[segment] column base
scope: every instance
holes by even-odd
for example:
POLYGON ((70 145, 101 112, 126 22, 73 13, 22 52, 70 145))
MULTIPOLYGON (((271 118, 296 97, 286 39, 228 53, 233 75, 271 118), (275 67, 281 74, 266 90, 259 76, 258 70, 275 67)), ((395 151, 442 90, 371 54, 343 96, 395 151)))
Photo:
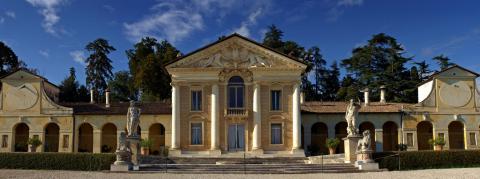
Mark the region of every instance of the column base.
POLYGON ((215 157, 220 157, 222 153, 220 149, 213 149, 209 151, 209 155, 215 157))
POLYGON ((249 152, 252 154, 256 156, 261 155, 265 154, 264 153, 263 149, 259 148, 258 149, 254 149, 251 151, 249 152))
POLYGON ((182 153, 180 149, 169 149, 169 153, 168 156, 171 157, 179 157, 183 154, 182 153))
POLYGON ((297 149, 292 149, 291 153, 293 157, 305 157, 305 153, 303 149, 299 148, 297 149))

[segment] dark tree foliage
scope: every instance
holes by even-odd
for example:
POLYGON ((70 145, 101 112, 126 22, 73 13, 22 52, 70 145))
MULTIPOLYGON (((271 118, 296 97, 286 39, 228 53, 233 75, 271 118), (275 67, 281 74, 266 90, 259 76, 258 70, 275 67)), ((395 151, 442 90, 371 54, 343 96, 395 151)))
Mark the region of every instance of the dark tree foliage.
POLYGON ((432 72, 429 67, 429 64, 424 60, 419 62, 415 62, 413 63, 417 66, 418 76, 421 81, 427 80, 429 76, 430 76, 432 72))
POLYGON ((111 64, 113 62, 108 58, 108 54, 116 50, 114 47, 109 44, 107 40, 99 38, 91 42, 86 45, 86 50, 90 52, 89 56, 86 60, 87 65, 86 70, 86 83, 89 88, 94 90, 95 94, 95 98, 98 102, 100 100, 102 95, 108 86, 107 87, 107 82, 111 80, 113 75, 112 70, 113 68, 111 64))
POLYGON ((269 26, 268 25, 268 30, 265 34, 265 36, 263 40, 263 45, 267 46, 281 52, 283 52, 284 42, 282 41, 283 33, 283 32, 274 25, 273 24, 269 26))
POLYGON ((119 71, 114 74, 114 76, 113 80, 109 82, 109 89, 111 93, 111 101, 118 102, 127 102, 131 100, 137 100, 136 97, 137 97, 136 92, 133 87, 133 79, 129 72, 127 71, 119 71))
POLYGON ((1 41, 0 42, 0 76, 6 75, 7 74, 19 68, 20 66, 20 62, 18 58, 11 48, 1 41))
MULTIPOLYGON (((387 88, 387 100, 389 99, 394 102, 416 102, 411 98, 412 92, 410 91, 416 91, 416 86, 417 80, 411 80, 411 75, 410 70, 405 68, 405 64, 412 59, 403 56, 404 50, 399 43, 397 43, 396 39, 383 33, 381 33, 373 36, 368 42, 368 44, 354 49, 351 57, 343 60, 341 65, 346 68, 347 72, 351 73, 356 80, 356 87, 365 88, 367 87, 372 90, 372 100, 379 100, 379 92, 378 88, 384 84, 387 88)), ((349 100, 347 98, 343 100, 349 100)))
POLYGON ((339 78, 340 74, 340 70, 336 61, 333 61, 332 66, 331 64, 330 69, 327 70, 326 75, 324 82, 323 88, 324 90, 322 94, 322 100, 327 101, 336 101, 337 99, 337 93, 340 88, 340 83, 339 78))
POLYGON ((170 98, 171 93, 170 78, 164 67, 166 63, 174 60, 180 52, 172 45, 167 41, 163 41, 158 43, 156 39, 149 37, 142 39, 140 43, 135 44, 133 49, 127 50, 127 55, 129 59, 129 64, 130 72, 133 78, 133 84, 134 88, 142 93, 141 97, 143 101, 155 101, 164 100, 170 98))
POLYGON ((433 57, 433 60, 437 62, 437 63, 440 67, 440 70, 443 70, 456 64, 449 62, 452 60, 446 56, 443 55, 443 54, 438 56, 433 57))
POLYGON ((89 96, 88 91, 86 87, 82 85, 80 86, 78 81, 76 79, 75 69, 72 66, 70 69, 70 74, 63 80, 59 86, 60 91, 59 96, 60 101, 63 102, 85 102, 89 101, 89 96))
POLYGON ((361 89, 356 85, 358 84, 356 80, 350 75, 346 75, 342 80, 341 85, 336 95, 337 96, 337 100, 356 99, 359 99, 360 95, 359 90, 361 89))

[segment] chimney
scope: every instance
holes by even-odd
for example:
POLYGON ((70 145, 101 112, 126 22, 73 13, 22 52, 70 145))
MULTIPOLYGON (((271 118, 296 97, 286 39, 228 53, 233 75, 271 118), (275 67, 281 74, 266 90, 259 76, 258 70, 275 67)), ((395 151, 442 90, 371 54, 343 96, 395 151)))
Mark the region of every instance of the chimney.
POLYGON ((366 88, 360 92, 363 92, 364 94, 364 105, 367 106, 369 105, 369 88, 366 88))
POLYGON ((110 98, 109 100, 110 96, 110 90, 107 88, 105 92, 105 98, 106 102, 105 100, 105 105, 108 109, 110 106, 110 98))
POLYGON ((385 104, 386 102, 385 94, 386 92, 386 88, 383 84, 381 87, 380 85, 380 103, 385 104))
POLYGON ((94 91, 92 88, 90 91, 90 102, 91 104, 95 103, 94 98, 94 91))

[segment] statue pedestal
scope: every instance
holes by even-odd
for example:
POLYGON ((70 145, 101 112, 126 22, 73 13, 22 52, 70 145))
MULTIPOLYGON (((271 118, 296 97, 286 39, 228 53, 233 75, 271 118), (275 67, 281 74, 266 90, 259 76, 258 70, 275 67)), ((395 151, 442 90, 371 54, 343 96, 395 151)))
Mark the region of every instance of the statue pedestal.
POLYGON ((131 161, 134 167, 133 167, 134 169, 138 168, 139 163, 140 164, 139 160, 140 154, 140 137, 138 136, 127 136, 126 140, 131 150, 132 155, 131 156, 131 161))
POLYGON ((130 162, 131 158, 131 154, 129 151, 121 150, 116 150, 115 155, 116 153, 116 161, 112 164, 111 165, 110 170, 113 171, 128 171, 132 170, 132 163, 130 162))
POLYGON ((357 159, 356 153, 356 149, 358 141, 362 138, 360 135, 350 135, 352 136, 348 136, 342 140, 344 140, 345 163, 354 163, 357 159))
POLYGON ((371 150, 364 150, 356 152, 357 156, 357 160, 355 163, 355 167, 358 167, 360 171, 361 170, 379 170, 379 165, 372 159, 372 155, 373 151, 371 150))

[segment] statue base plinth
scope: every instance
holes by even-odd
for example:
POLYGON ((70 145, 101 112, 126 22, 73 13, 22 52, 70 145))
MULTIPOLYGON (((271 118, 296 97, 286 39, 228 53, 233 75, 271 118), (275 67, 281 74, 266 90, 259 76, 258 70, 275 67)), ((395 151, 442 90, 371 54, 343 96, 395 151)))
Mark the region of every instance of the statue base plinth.
POLYGON ((355 163, 355 167, 358 167, 360 171, 361 170, 369 171, 370 170, 379 170, 379 164, 372 160, 372 155, 373 151, 371 150, 361 150, 363 151, 358 151, 356 152, 357 156, 357 160, 355 163))
POLYGON ((111 166, 110 164, 110 171, 119 172, 124 172, 131 171, 133 169, 132 165, 127 164, 121 165, 112 164, 111 166))
POLYGON ((126 138, 127 144, 130 147, 131 151, 131 161, 133 165, 139 165, 140 163, 139 164, 140 148, 140 137, 138 136, 127 136, 126 138))
POLYGON ((343 139, 344 141, 345 164, 346 163, 354 163, 357 159, 356 153, 356 149, 358 142, 362 137, 363 136, 357 135, 350 135, 343 139))

